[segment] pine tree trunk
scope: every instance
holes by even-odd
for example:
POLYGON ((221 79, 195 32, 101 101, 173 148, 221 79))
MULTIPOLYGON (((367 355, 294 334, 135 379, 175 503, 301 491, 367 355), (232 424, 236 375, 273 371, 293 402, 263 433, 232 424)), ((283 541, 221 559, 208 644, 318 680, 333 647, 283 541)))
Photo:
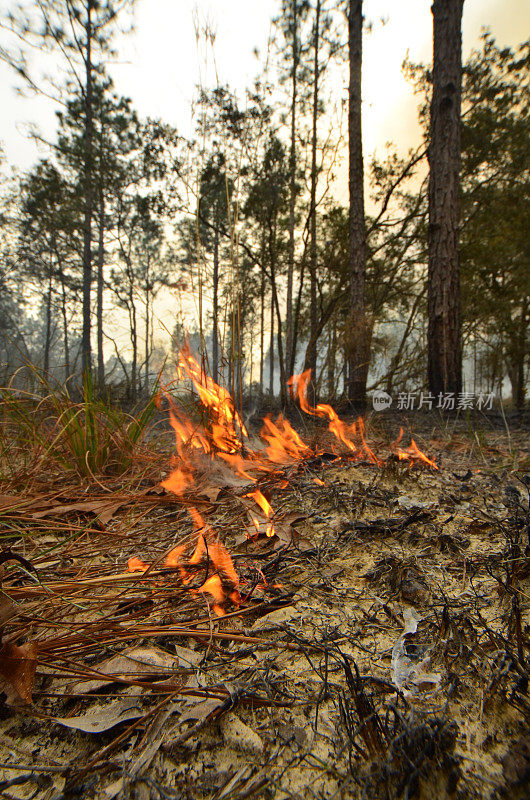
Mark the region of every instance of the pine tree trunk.
POLYGON ((305 269, 305 261, 302 260, 300 271, 300 277, 294 316, 293 333, 293 350, 291 356, 291 362, 288 366, 288 370, 289 376, 293 375, 295 371, 296 354, 299 334, 299 325, 301 308, 302 294, 304 285, 305 269))
POLYGON ((96 314, 97 340, 97 374, 98 386, 100 393, 103 393, 105 388, 105 371, 103 345, 103 300, 104 278, 104 258, 105 258, 104 245, 105 211, 103 193, 101 188, 99 200, 99 220, 98 243, 97 272, 97 291, 96 314))
POLYGON ((336 316, 334 315, 329 325, 328 354, 328 371, 327 378, 328 390, 327 392, 329 401, 335 398, 336 393, 335 386, 336 360, 337 338, 337 325, 336 316))
POLYGON ((509 372, 509 375, 512 387, 512 397, 515 407, 519 410, 524 409, 526 391, 525 380, 525 371, 527 351, 526 343, 527 341, 528 317, 528 302, 526 299, 522 306, 519 323, 519 327, 514 344, 514 356, 512 368, 509 372))
POLYGON ((70 376, 70 356, 69 345, 68 324, 66 298, 66 287, 63 272, 61 268, 60 272, 61 292, 61 305, 63 325, 63 341, 65 365, 64 366, 64 380, 67 381, 70 376))
POLYGON ((285 364, 283 347, 282 326, 281 312, 280 308, 276 278, 277 266, 276 237, 276 220, 269 220, 268 231, 269 258, 272 296, 271 301, 271 314, 276 313, 278 357, 278 362, 280 370, 280 392, 281 402, 284 407, 287 403, 287 378, 285 370, 285 364))
POLYGON ((48 289, 46 297, 46 322, 45 337, 44 356, 43 371, 46 381, 49 377, 50 363, 51 335, 52 305, 52 267, 50 262, 48 284, 48 289))
POLYGON ((314 405, 316 401, 316 390, 315 386, 317 361, 317 230, 316 207, 317 167, 316 157, 317 151, 317 130, 319 87, 319 60, 321 0, 317 0, 315 12, 314 39, 314 72, 312 126, 312 144, 310 206, 310 330, 309 341, 306 352, 304 369, 311 369, 311 379, 307 387, 308 401, 314 405))
POLYGON ((147 397, 149 393, 150 352, 150 329, 151 325, 150 308, 151 289, 150 278, 150 258, 148 253, 147 258, 146 272, 145 289, 145 373, 145 383, 144 392, 147 397))
POLYGON ((85 29, 86 35, 85 72, 86 77, 85 94, 84 188, 83 260, 82 314, 83 318, 81 349, 83 373, 91 370, 91 296, 92 274, 92 254, 91 250, 92 228, 93 198, 92 177, 93 117, 93 93, 92 38, 93 34, 91 16, 93 4, 93 0, 87 0, 86 8, 87 16, 85 29))
POLYGON ((219 356, 218 352, 219 348, 218 333, 218 296, 219 274, 219 244, 218 213, 216 213, 216 225, 214 235, 213 272, 213 316, 212 347, 212 375, 213 379, 217 384, 219 381, 219 356))
POLYGON ((346 332, 348 368, 347 395, 350 402, 361 409, 366 403, 366 387, 370 357, 370 345, 371 331, 366 312, 366 233, 364 203, 364 175, 362 141, 361 91, 363 6, 362 0, 350 0, 349 19, 349 193, 350 202, 349 215, 350 306, 346 332))
POLYGON ((274 342, 275 314, 273 292, 272 290, 271 293, 270 320, 270 341, 269 364, 270 367, 269 372, 269 394, 272 399, 274 396, 274 342))
POLYGON ((431 393, 460 392, 462 388, 462 362, 459 246, 459 222, 461 107, 461 28, 463 0, 434 0, 432 7, 434 39, 433 70, 433 92, 431 106, 429 160, 429 252, 428 275, 428 384, 431 393))
POLYGON ((265 275, 263 269, 261 273, 260 298, 260 366, 259 375, 260 399, 263 395, 264 387, 264 337, 265 315, 265 275))
POLYGON ((290 366, 292 362, 293 338, 293 288, 295 253, 295 218, 296 196, 296 122, 298 66, 299 61, 298 42, 298 0, 293 0, 293 57, 292 80, 291 119, 291 134, 289 161, 289 250, 287 280, 286 315, 286 371, 290 372, 290 366))
POLYGON ((137 397, 138 375, 138 352, 137 329, 137 319, 135 302, 131 292, 130 300, 131 306, 131 335, 132 353, 131 376, 131 398, 132 402, 135 402, 137 397))

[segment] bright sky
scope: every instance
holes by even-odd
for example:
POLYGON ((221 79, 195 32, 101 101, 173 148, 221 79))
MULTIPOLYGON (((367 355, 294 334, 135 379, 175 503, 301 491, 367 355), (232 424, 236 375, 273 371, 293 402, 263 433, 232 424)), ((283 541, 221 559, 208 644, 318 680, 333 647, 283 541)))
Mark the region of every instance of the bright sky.
MULTIPOLYGON (((279 0, 136 0, 136 33, 119 42, 122 63, 114 66, 112 72, 119 91, 130 96, 141 114, 159 117, 173 124, 184 134, 190 133, 191 103, 198 83, 214 85, 216 81, 210 52, 209 67, 205 68, 204 55, 198 52, 193 18, 203 24, 207 19, 216 31, 215 54, 218 80, 241 92, 251 83, 261 64, 252 53, 256 46, 264 56, 270 31, 271 18, 278 12, 279 0)), ((429 0, 364 0, 365 17, 374 23, 372 33, 365 36, 363 72, 364 113, 363 132, 365 155, 377 151, 381 154, 386 141, 394 141, 402 150, 417 142, 416 99, 401 72, 401 64, 408 50, 413 61, 430 60, 432 48, 432 20, 429 0)), ((55 122, 52 103, 38 98, 27 100, 16 96, 13 75, 6 65, 0 63, 0 136, 9 162, 25 170, 38 156, 35 144, 26 137, 27 122, 37 122, 47 136, 53 136, 55 122)), ((464 58, 476 44, 482 27, 489 27, 500 44, 514 45, 524 40, 530 29, 530 4, 525 0, 465 0, 463 26, 464 58)), ((14 3, 10 0, 0 0, 0 10, 9 9, 14 3)))

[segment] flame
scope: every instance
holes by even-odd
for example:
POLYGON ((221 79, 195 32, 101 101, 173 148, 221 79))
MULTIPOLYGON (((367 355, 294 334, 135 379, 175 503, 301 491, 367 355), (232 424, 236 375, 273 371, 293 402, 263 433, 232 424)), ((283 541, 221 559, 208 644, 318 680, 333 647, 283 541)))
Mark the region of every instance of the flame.
MULTIPOLYGON (((204 412, 205 422, 194 421, 174 404, 166 389, 156 397, 160 405, 164 396, 169 402, 170 422, 175 434, 176 454, 172 461, 170 476, 160 485, 181 497, 194 486, 196 475, 203 473, 208 463, 218 459, 226 464, 241 477, 256 484, 258 479, 251 473, 268 472, 286 475, 276 467, 293 464, 315 456, 315 451, 308 446, 281 413, 274 422, 270 416, 264 418, 260 435, 265 444, 263 449, 252 450, 244 441, 248 438, 248 432, 229 392, 209 378, 186 346, 179 354, 178 375, 189 379, 197 392, 204 412)), ((178 545, 167 553, 164 564, 166 568, 178 571, 181 582, 194 597, 211 596, 213 610, 219 616, 224 616, 227 603, 240 604, 239 579, 229 553, 194 506, 189 511, 197 537, 195 548, 190 557, 188 546, 178 545), (198 580, 203 580, 199 587, 193 584, 198 580)), ((323 403, 312 406, 307 398, 307 388, 312 372, 307 370, 299 375, 293 375, 288 382, 291 397, 298 399, 301 409, 308 414, 328 421, 328 427, 340 446, 338 453, 348 450, 354 457, 367 459, 374 464, 382 464, 367 444, 362 417, 351 423, 344 422, 330 405, 323 403)), ((406 460, 412 465, 422 462, 438 470, 436 463, 420 451, 413 438, 408 448, 399 447, 403 434, 402 428, 391 448, 400 460, 406 460)), ((275 536, 274 511, 269 500, 257 486, 245 495, 253 499, 267 520, 265 534, 270 537, 275 536)), ((136 556, 128 560, 129 572, 145 572, 150 566, 136 556)), ((252 517, 258 535, 263 526, 263 518, 252 517)), ((326 485, 320 478, 313 478, 317 485, 326 485)), ((289 484, 285 477, 280 484, 283 489, 289 484)))
MULTIPOLYGON (((192 507, 189 511, 195 529, 199 533, 192 557, 186 558, 187 547, 183 545, 175 546, 166 556, 164 566, 178 571, 183 585, 188 587, 193 597, 210 595, 213 600, 212 608, 218 617, 226 614, 225 605, 229 601, 236 606, 240 604, 239 578, 233 564, 230 554, 221 542, 214 538, 215 535, 196 508, 192 507), (202 577, 206 572, 206 579, 198 586, 191 586, 197 575, 202 577)), ((128 560, 128 571, 146 571, 150 566, 136 556, 128 560)))
MULTIPOLYGON (((271 537, 275 535, 274 523, 272 521, 272 517, 274 513, 273 509, 270 503, 260 490, 256 489, 255 491, 246 494, 245 496, 253 498, 257 504, 261 509, 269 521, 269 522, 266 528, 266 536, 271 537)), ((256 517, 252 519, 258 533, 260 528, 259 521, 256 517)))
POLYGON ((307 388, 311 375, 311 370, 309 369, 298 375, 293 375, 288 381, 291 397, 297 397, 301 408, 307 414, 329 420, 329 431, 356 456, 364 456, 372 463, 380 465, 381 463, 368 446, 365 439, 364 421, 360 418, 351 424, 346 423, 340 419, 336 412, 330 405, 322 403, 312 406, 307 399, 307 388), (360 446, 357 445, 352 437, 357 437, 360 441, 360 446))
POLYGON ((414 439, 411 437, 411 445, 407 448, 402 448, 398 446, 403 438, 403 428, 400 428, 399 434, 394 442, 392 443, 391 448, 400 461, 406 461, 413 465, 418 462, 426 464, 432 468, 438 470, 439 468, 434 459, 432 460, 427 457, 418 447, 414 439))
POLYGON ((410 447, 404 449, 398 448, 397 453, 399 459, 403 460, 407 459, 412 463, 419 461, 424 463, 437 470, 439 469, 435 461, 428 458, 418 447, 414 439, 412 437, 410 447))
POLYGON ((308 446, 304 444, 298 433, 294 430, 288 421, 280 414, 275 422, 267 415, 263 420, 263 427, 260 433, 261 438, 268 443, 265 451, 267 455, 268 460, 276 464, 286 464, 304 459, 313 455, 312 450, 308 446))
POLYGON ((146 563, 137 557, 132 557, 128 559, 128 572, 144 572, 148 570, 150 565, 146 563))

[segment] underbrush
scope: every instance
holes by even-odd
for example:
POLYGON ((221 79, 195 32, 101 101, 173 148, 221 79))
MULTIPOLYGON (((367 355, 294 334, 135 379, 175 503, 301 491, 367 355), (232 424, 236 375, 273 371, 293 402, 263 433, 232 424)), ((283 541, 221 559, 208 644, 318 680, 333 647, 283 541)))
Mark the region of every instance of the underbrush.
POLYGON ((60 470, 82 478, 122 475, 131 469, 153 420, 156 409, 156 388, 141 406, 130 412, 97 395, 91 376, 87 375, 80 390, 71 390, 66 386, 52 390, 50 386, 43 378, 39 378, 41 394, 24 392, 7 387, 0 389, 0 480, 12 480, 23 475, 27 478, 36 472, 60 470))

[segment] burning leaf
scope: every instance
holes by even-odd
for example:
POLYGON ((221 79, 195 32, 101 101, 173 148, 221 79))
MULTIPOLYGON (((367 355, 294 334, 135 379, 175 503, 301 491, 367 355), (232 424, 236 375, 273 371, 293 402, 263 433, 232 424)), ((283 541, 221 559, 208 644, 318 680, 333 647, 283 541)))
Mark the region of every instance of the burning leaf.
POLYGON ((0 689, 6 692, 8 705, 19 699, 26 703, 32 703, 32 692, 37 664, 38 646, 34 641, 20 646, 12 644, 5 644, 0 647, 0 674, 4 680, 0 680, 0 689))

